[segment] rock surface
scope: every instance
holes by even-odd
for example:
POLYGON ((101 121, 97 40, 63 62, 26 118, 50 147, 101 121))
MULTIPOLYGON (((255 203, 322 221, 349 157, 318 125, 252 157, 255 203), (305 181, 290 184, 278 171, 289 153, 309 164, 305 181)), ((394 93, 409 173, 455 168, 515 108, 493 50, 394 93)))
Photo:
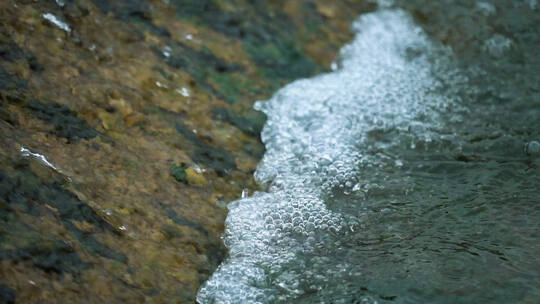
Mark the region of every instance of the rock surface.
POLYGON ((227 202, 239 197, 244 189, 257 189, 251 176, 264 150, 258 136, 265 117, 251 109, 254 100, 266 98, 276 89, 296 78, 305 77, 328 70, 340 46, 351 38, 349 24, 358 14, 375 9, 374 5, 365 1, 341 0, 337 1, 159 0, 114 1, 94 0, 19 1, 5 0, 0 5, 0 303, 193 303, 197 290, 227 254, 220 241, 227 202))

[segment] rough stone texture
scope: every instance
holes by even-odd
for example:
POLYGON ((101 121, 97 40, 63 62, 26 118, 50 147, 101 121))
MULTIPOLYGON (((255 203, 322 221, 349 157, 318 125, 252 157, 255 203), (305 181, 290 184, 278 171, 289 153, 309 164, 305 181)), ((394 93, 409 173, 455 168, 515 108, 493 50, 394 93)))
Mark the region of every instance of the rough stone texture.
POLYGON ((349 23, 359 14, 373 9, 374 5, 364 1, 342 0, 263 1, 253 0, 154 0, 148 1, 64 0, 22 1, 0 1, 0 303, 193 303, 197 290, 227 254, 219 240, 226 212, 225 203, 239 197, 243 189, 254 191, 253 172, 263 151, 258 135, 264 121, 263 115, 252 110, 253 101, 268 97, 273 91, 291 80, 326 71, 340 46, 351 38, 349 23), (54 168, 30 154, 21 154, 21 147, 45 156, 54 168))

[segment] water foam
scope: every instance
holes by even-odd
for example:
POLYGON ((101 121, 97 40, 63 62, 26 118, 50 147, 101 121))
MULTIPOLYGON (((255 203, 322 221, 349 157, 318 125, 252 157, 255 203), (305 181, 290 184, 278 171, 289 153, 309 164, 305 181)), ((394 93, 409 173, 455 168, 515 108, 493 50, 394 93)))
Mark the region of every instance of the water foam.
MULTIPOLYGON (((332 210, 333 197, 337 193, 367 193, 377 191, 377 184, 365 184, 360 178, 363 169, 384 166, 403 167, 403 160, 388 152, 391 147, 415 148, 419 143, 424 146, 440 139, 444 126, 441 122, 461 124, 459 99, 436 93, 442 82, 436 71, 447 68, 443 58, 448 58, 447 50, 433 45, 405 12, 398 10, 382 10, 361 16, 353 25, 357 38, 341 50, 339 68, 333 72, 310 79, 299 80, 281 89, 269 101, 256 103, 256 107, 269 117, 261 136, 267 150, 255 174, 255 178, 260 184, 268 185, 268 192, 260 192, 229 204, 230 211, 225 224, 224 242, 229 251, 229 256, 200 290, 197 299, 199 303, 288 303, 307 294, 321 292, 331 281, 338 281, 363 274, 352 272, 346 261, 334 262, 328 252, 339 253, 340 240, 362 228, 357 218, 332 210), (389 140, 383 140, 388 133, 401 134, 389 140), (451 121, 441 118, 448 112, 452 112, 451 121)), ((444 77, 454 82, 466 81, 448 70, 444 70, 444 77)), ((367 295, 364 302, 374 302, 367 295)))

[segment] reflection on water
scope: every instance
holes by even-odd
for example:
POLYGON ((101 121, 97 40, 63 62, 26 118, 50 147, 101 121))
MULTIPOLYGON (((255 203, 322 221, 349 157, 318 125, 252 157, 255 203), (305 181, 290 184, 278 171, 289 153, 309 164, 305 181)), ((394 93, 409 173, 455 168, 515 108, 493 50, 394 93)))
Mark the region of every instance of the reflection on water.
MULTIPOLYGON (((381 10, 361 17, 354 25, 356 40, 342 50, 341 68, 331 73, 307 80, 300 80, 280 90, 272 99, 257 106, 269 116, 262 135, 267 151, 256 173, 257 181, 269 186, 268 191, 230 203, 224 240, 230 255, 198 294, 200 303, 535 303, 540 297, 540 168, 538 141, 540 137, 540 108, 537 88, 504 91, 493 82, 486 83, 483 75, 494 70, 460 66, 450 49, 430 40, 403 10, 381 10)), ((484 56, 496 64, 505 64, 505 52, 513 52, 513 42, 493 36, 483 43, 484 56)), ((493 15, 495 8, 484 3, 477 6, 485 16, 493 15)))

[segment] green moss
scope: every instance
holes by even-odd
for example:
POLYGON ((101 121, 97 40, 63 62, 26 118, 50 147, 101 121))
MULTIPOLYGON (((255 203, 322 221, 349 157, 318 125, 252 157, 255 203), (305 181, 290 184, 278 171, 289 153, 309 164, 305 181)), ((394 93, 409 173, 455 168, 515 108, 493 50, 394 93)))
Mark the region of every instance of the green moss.
POLYGON ((99 133, 94 129, 83 119, 79 118, 75 112, 69 109, 66 105, 50 102, 45 103, 38 100, 29 100, 26 104, 26 106, 32 113, 36 117, 53 126, 53 128, 50 132, 57 136, 66 138, 70 141, 76 141, 80 139, 92 139, 99 133))
POLYGON ((0 103, 0 120, 2 120, 14 126, 18 125, 18 117, 17 113, 10 111, 9 110, 5 105, 4 103, 0 103))
MULTIPOLYGON (((151 14, 152 10, 151 4, 146 0, 115 1, 99 0, 91 0, 104 14, 110 13, 113 14, 116 18, 132 25, 136 26, 138 30, 148 30, 159 36, 167 37, 167 38, 171 36, 168 30, 158 26, 153 22, 151 14)), ((136 31, 133 32, 137 34, 136 31)))
POLYGON ((39 72, 43 70, 43 66, 38 62, 36 56, 32 53, 27 50, 22 49, 12 40, 8 38, 4 37, 0 35, 0 59, 10 62, 14 62, 21 59, 26 60, 30 69, 35 72, 39 72))
POLYGON ((14 261, 20 261, 31 260, 34 266, 48 273, 55 273, 60 274, 69 273, 77 275, 83 270, 89 268, 90 264, 82 261, 71 245, 67 242, 58 240, 48 243, 33 244, 28 247, 20 248, 9 250, 0 250, 0 260, 8 259, 14 261))
POLYGON ((182 226, 186 226, 192 228, 201 232, 206 235, 208 235, 207 231, 203 226, 198 223, 189 220, 184 217, 180 216, 172 207, 160 201, 156 201, 154 202, 167 216, 169 218, 176 224, 182 226))
MULTIPOLYGON (((153 203, 160 207, 167 216, 169 218, 177 225, 190 227, 202 233, 207 238, 207 242, 202 249, 205 251, 205 255, 208 257, 212 267, 215 267, 221 263, 225 256, 225 248, 220 242, 216 243, 212 236, 203 226, 180 215, 170 206, 162 202, 156 201, 153 203)), ((181 232, 173 226, 169 225, 163 225, 162 231, 168 239, 176 238, 181 236, 181 232)))
POLYGON ((229 102, 236 99, 230 97, 229 94, 234 93, 237 99, 240 89, 236 88, 231 89, 231 85, 239 86, 239 84, 231 84, 223 83, 223 79, 216 75, 231 73, 235 72, 242 71, 242 67, 236 64, 230 63, 216 56, 207 48, 203 46, 201 50, 198 51, 184 44, 175 42, 169 46, 171 49, 169 56, 165 56, 160 49, 154 47, 154 52, 168 65, 174 68, 183 70, 189 73, 196 82, 195 84, 206 90, 209 93, 229 102))
POLYGON ((0 239, 1 241, 0 250, 28 247, 43 242, 43 235, 22 222, 16 214, 7 210, 3 207, 0 211, 2 219, 0 219, 0 239))
MULTIPOLYGON (((66 273, 77 274, 81 271, 89 267, 89 264, 82 261, 69 243, 64 240, 59 240, 55 235, 47 235, 47 231, 38 231, 24 223, 18 216, 16 210, 21 211, 21 204, 27 205, 25 209, 33 209, 35 212, 37 208, 28 205, 36 204, 30 200, 33 195, 28 195, 28 189, 34 187, 40 187, 35 183, 31 183, 24 186, 22 182, 7 178, 5 172, 0 172, 0 195, 3 199, 0 202, 0 260, 9 260, 17 262, 30 260, 35 267, 47 272, 51 272, 61 274, 66 273)), ((39 215, 32 211, 31 215, 39 215)))
POLYGON ((210 80, 213 85, 217 91, 219 91, 224 98, 224 100, 230 104, 234 103, 242 97, 253 91, 254 83, 247 78, 228 73, 210 73, 210 80))
POLYGON ((193 160, 198 163, 203 164, 214 170, 218 176, 222 177, 228 175, 230 171, 236 169, 236 164, 234 158, 230 153, 223 149, 218 148, 207 145, 196 147, 196 149, 189 155, 193 160))
MULTIPOLYGON (((179 17, 196 22, 228 36, 243 40, 244 50, 252 59, 265 77, 271 80, 280 80, 284 82, 309 76, 323 69, 304 54, 296 41, 296 27, 287 15, 274 9, 265 1, 249 1, 241 11, 228 11, 222 10, 218 2, 210 0, 198 1, 174 1, 170 3, 176 6, 179 17)), ((311 27, 318 28, 323 20, 319 18, 310 19, 311 27)), ((312 4, 311 11, 315 10, 312 4)))
POLYGON ((27 87, 27 83, 26 80, 17 77, 9 73, 0 65, 0 91, 18 91, 27 87))
POLYGON ((302 6, 302 15, 306 29, 311 32, 317 32, 320 28, 324 26, 324 20, 317 10, 316 4, 312 2, 303 2, 301 6, 302 6))
POLYGON ((170 168, 170 172, 176 181, 181 182, 188 185, 187 174, 185 170, 185 164, 183 164, 179 166, 175 165, 171 165, 170 168))
POLYGON ((248 53, 255 63, 259 66, 262 73, 266 78, 273 79, 293 80, 294 79, 306 77, 316 72, 320 68, 310 58, 303 54, 298 46, 292 40, 279 40, 268 42, 252 39, 244 42, 244 50, 248 53))
POLYGON ((181 231, 176 227, 173 225, 163 225, 161 229, 161 231, 164 235, 167 240, 172 240, 172 239, 181 237, 182 235, 181 231))
POLYGON ((74 225, 73 221, 82 222, 86 222, 93 225, 95 232, 103 232, 116 233, 116 229, 102 218, 88 205, 80 200, 72 193, 65 189, 57 182, 50 183, 46 181, 42 181, 30 170, 29 166, 24 164, 24 160, 19 163, 17 173, 11 176, 5 171, 0 170, 0 195, 6 204, 0 211, 0 218, 13 219, 15 210, 20 210, 32 216, 41 216, 49 212, 47 208, 42 208, 45 204, 57 210, 56 215, 62 223, 72 234, 90 253, 124 262, 128 259, 122 253, 116 252, 99 242, 85 231, 81 231, 74 225))
POLYGON ((228 109, 220 107, 212 108, 212 115, 214 119, 218 119, 227 122, 241 130, 245 133, 249 135, 258 137, 266 120, 266 118, 264 114, 260 112, 252 110, 248 110, 244 115, 239 115, 228 109))
POLYGON ((169 2, 177 8, 176 12, 179 17, 185 19, 192 21, 196 23, 202 23, 205 15, 216 15, 219 13, 219 9, 216 5, 213 0, 170 0, 169 2))
POLYGON ((195 146, 193 150, 191 151, 190 156, 193 161, 197 163, 202 164, 214 170, 220 177, 228 175, 230 171, 236 169, 236 165, 234 157, 226 150, 212 146, 200 139, 185 125, 180 121, 175 121, 175 129, 186 139, 192 142, 195 146))

